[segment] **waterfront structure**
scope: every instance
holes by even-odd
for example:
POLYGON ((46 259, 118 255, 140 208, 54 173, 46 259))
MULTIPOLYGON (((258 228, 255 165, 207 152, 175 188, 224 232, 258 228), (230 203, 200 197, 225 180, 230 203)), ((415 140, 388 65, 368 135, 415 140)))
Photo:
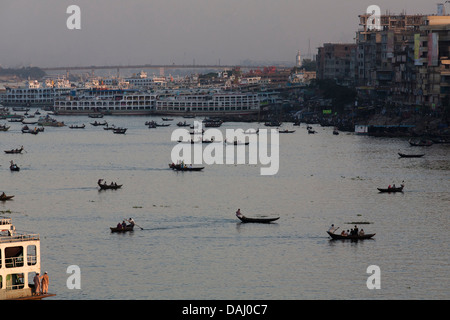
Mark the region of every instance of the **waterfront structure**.
POLYGON ((427 16, 424 23, 415 35, 414 47, 414 61, 417 71, 415 96, 416 104, 429 107, 433 111, 441 108, 450 106, 450 16, 427 16))
POLYGON ((301 55, 300 50, 298 50, 296 57, 296 65, 297 67, 301 67, 302 66, 301 55))
POLYGON ((443 6, 438 6, 438 15, 417 14, 413 15, 401 14, 390 14, 380 15, 378 28, 373 28, 369 21, 372 15, 368 14, 359 15, 359 29, 356 33, 355 44, 344 44, 326 43, 318 49, 317 62, 317 79, 334 79, 338 84, 357 87, 359 97, 372 101, 381 101, 387 105, 425 107, 438 111, 450 105, 450 16, 444 14, 443 6))
POLYGON ((9 217, 0 217, 0 300, 19 299, 41 299, 46 297, 53 296, 53 294, 42 294, 36 295, 34 291, 33 279, 36 274, 40 272, 41 267, 40 254, 40 238, 38 234, 33 234, 23 233, 16 231, 9 217))
POLYGON ((405 101, 405 96, 411 94, 414 88, 415 74, 414 64, 412 63, 411 50, 413 42, 414 33, 418 31, 423 22, 424 15, 389 14, 381 15, 379 21, 379 30, 369 27, 368 21, 372 15, 364 14, 359 16, 360 22, 359 24, 360 28, 356 34, 356 71, 355 78, 360 90, 364 90, 367 95, 373 98, 382 99, 388 99, 392 102, 405 101), (400 97, 395 98, 396 95, 400 97))
POLYGON ((317 79, 321 80, 330 79, 336 80, 337 83, 344 85, 353 85, 355 76, 355 58, 356 44, 352 43, 325 43, 322 47, 318 48, 318 53, 316 61, 317 63, 317 79))

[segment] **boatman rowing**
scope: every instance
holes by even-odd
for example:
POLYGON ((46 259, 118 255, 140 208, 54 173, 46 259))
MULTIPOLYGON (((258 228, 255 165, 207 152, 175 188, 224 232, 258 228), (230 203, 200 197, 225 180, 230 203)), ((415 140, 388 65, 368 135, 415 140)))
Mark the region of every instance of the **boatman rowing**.
POLYGON ((244 217, 242 213, 241 214, 240 210, 239 208, 236 212, 236 216, 239 218, 240 218, 244 217))

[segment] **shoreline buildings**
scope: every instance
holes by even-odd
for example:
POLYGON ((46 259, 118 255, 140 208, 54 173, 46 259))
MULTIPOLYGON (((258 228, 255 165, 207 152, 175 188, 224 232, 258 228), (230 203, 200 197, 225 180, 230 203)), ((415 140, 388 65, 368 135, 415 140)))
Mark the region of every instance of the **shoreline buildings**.
POLYGON ((369 14, 359 15, 359 28, 356 33, 355 43, 326 43, 318 49, 317 62, 317 76, 318 80, 333 79, 339 84, 357 88, 358 97, 366 100, 379 101, 398 106, 428 107, 432 110, 442 110, 450 105, 449 101, 450 89, 450 17, 439 8, 438 15, 430 15, 418 14, 414 15, 400 14, 386 14, 380 16, 377 28, 372 27, 369 14))

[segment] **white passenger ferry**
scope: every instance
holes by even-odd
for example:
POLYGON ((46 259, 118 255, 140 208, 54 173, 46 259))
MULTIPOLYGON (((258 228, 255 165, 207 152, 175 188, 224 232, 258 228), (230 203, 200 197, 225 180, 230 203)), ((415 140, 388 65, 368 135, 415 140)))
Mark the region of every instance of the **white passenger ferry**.
POLYGON ((33 279, 36 274, 40 272, 41 267, 40 256, 40 238, 38 234, 29 234, 16 231, 9 217, 0 217, 0 300, 15 300, 38 299, 54 296, 54 294, 35 294, 34 289, 33 279))
POLYGON ((258 95, 254 93, 224 92, 217 90, 162 90, 154 93, 136 92, 132 91, 119 93, 112 95, 77 97, 69 96, 62 99, 56 99, 53 108, 54 113, 58 115, 79 115, 95 113, 100 113, 114 115, 164 115, 185 116, 189 115, 202 116, 209 116, 246 115, 257 114, 260 109, 260 101, 258 95))
POLYGON ((52 79, 48 79, 42 83, 42 84, 35 80, 27 81, 24 86, 12 87, 6 87, 6 90, 4 94, 0 95, 1 103, 6 107, 12 106, 29 107, 46 107, 51 106, 54 102, 55 97, 68 94, 70 92, 71 88, 69 81, 62 79, 50 80, 52 79))
POLYGON ((158 94, 153 114, 164 115, 176 115, 183 116, 187 115, 206 116, 242 116, 256 114, 260 111, 260 101, 257 94, 253 93, 229 92, 231 93, 215 90, 193 92, 191 91, 172 91, 158 94))
POLYGON ((104 90, 95 95, 92 94, 80 96, 69 96, 55 100, 53 107, 53 112, 57 115, 86 115, 94 113, 100 113, 114 115, 150 115, 154 109, 155 101, 155 95, 150 93, 142 93, 131 91, 127 92, 126 90, 104 90))

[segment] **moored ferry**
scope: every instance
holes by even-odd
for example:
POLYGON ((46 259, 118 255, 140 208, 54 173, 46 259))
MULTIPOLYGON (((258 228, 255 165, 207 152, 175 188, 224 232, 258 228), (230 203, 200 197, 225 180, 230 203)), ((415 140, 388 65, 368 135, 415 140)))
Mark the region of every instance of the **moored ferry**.
POLYGON ((41 266, 40 255, 40 239, 39 234, 33 234, 18 232, 12 224, 10 217, 0 217, 0 300, 16 300, 39 299, 54 296, 54 294, 35 292, 35 288, 33 282, 35 275, 40 273, 41 266))
POLYGON ((204 116, 217 116, 240 115, 244 116, 258 113, 260 109, 260 101, 258 95, 253 93, 244 93, 238 92, 230 93, 217 90, 194 91, 192 90, 181 91, 175 90, 163 90, 155 93, 137 92, 125 92, 118 94, 107 96, 67 97, 63 99, 56 99, 53 108, 55 115, 88 115, 93 113, 97 113, 113 115, 164 115, 185 116, 189 115, 204 116))
POLYGON ((163 115, 173 115, 184 116, 188 115, 205 116, 242 116, 256 114, 260 111, 260 101, 257 94, 251 93, 232 92, 230 93, 216 90, 208 91, 193 92, 189 91, 185 92, 172 92, 159 94, 156 99, 154 114, 163 115))
POLYGON ((150 115, 154 108, 155 98, 153 94, 143 93, 138 93, 136 94, 119 94, 109 97, 100 98, 98 97, 91 97, 75 99, 56 99, 54 103, 53 110, 56 115, 87 115, 95 113, 114 115, 150 115))

